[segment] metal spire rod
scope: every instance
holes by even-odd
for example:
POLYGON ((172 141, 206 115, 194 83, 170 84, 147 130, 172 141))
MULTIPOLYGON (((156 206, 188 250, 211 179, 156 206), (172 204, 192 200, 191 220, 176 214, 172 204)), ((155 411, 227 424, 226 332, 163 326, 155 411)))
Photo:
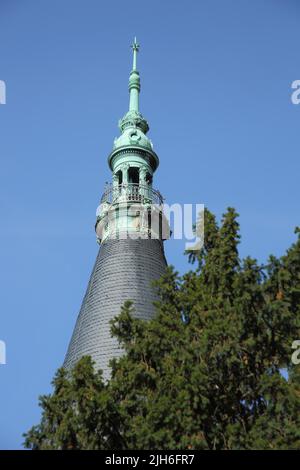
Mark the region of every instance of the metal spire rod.
POLYGON ((133 44, 132 43, 131 47, 133 50, 133 70, 136 70, 137 60, 137 52, 139 51, 139 47, 140 47, 137 41, 137 40, 135 36, 133 44))
POLYGON ((136 36, 133 43, 131 47, 133 51, 133 68, 130 74, 129 84, 130 100, 129 107, 129 111, 139 112, 139 100, 140 84, 140 80, 139 73, 137 70, 137 53, 139 50, 140 45, 137 42, 136 36))

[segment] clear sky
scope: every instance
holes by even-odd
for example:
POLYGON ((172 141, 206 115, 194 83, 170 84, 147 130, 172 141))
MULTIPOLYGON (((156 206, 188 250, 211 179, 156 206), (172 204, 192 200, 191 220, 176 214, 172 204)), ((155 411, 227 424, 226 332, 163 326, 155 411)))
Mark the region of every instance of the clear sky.
MULTIPOLYGON (((230 204, 239 211, 242 235, 241 256, 250 255, 264 262, 270 253, 281 255, 294 240, 293 228, 299 224, 299 147, 300 107, 291 103, 291 83, 300 78, 299 46, 300 42, 300 5, 298 0, 156 0, 136 2, 88 0, 0 0, 0 80, 5 80, 7 88, 7 105, 0 105, 0 225, 0 338, 7 343, 7 366, 0 365, 0 449, 20 448, 23 433, 39 420, 38 395, 49 391, 54 372, 62 363, 98 248, 93 229, 96 210, 105 182, 111 180, 106 158, 118 133, 117 123, 128 108, 128 78, 131 65, 130 44, 135 34, 141 45, 138 62, 142 82, 141 110, 150 123, 150 136, 161 161, 154 182, 169 202, 203 203, 219 217, 230 204)), ((168 241, 166 247, 168 261, 183 273, 187 266, 183 254, 183 242, 168 241)))

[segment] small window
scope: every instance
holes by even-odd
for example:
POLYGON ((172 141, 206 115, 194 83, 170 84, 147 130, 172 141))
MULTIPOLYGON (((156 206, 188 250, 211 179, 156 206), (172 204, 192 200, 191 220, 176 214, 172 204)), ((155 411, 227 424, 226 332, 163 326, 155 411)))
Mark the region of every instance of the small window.
POLYGON ((146 183, 150 185, 152 184, 152 179, 153 179, 152 175, 148 172, 146 175, 146 183))
POLYGON ((123 175, 121 170, 119 170, 116 174, 116 175, 118 179, 118 181, 117 179, 119 185, 121 185, 123 180, 123 175))
POLYGON ((135 167, 130 167, 128 171, 128 181, 129 183, 138 184, 139 182, 139 169, 135 167))

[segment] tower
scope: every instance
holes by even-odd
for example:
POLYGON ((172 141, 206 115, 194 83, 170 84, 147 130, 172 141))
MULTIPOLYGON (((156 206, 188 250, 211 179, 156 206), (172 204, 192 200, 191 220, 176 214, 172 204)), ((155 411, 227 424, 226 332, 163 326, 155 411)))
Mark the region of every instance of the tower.
POLYGON ((114 142, 113 149, 107 159, 112 175, 112 183, 106 187, 97 211, 96 230, 97 239, 100 247, 76 323, 66 356, 64 366, 70 370, 83 355, 90 355, 95 362, 97 368, 102 369, 105 380, 110 377, 109 360, 122 354, 118 341, 110 335, 110 320, 120 313, 121 307, 127 299, 133 301, 136 317, 148 320, 154 315, 154 302, 157 296, 152 283, 164 273, 166 266, 163 244, 164 238, 162 206, 163 202, 161 194, 153 188, 153 176, 159 164, 159 159, 150 140, 146 135, 150 127, 139 110, 140 77, 137 68, 137 56, 139 46, 135 38, 133 45, 133 65, 129 80, 129 110, 119 122, 121 134, 114 142))

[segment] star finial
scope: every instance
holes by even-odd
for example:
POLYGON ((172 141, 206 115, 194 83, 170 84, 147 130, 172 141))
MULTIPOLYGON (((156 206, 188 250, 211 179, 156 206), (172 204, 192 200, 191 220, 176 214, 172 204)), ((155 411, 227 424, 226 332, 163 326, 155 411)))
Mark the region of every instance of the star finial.
POLYGON ((140 45, 137 43, 137 40, 135 36, 133 44, 132 43, 131 47, 133 50, 134 51, 138 52, 139 50, 140 45))

